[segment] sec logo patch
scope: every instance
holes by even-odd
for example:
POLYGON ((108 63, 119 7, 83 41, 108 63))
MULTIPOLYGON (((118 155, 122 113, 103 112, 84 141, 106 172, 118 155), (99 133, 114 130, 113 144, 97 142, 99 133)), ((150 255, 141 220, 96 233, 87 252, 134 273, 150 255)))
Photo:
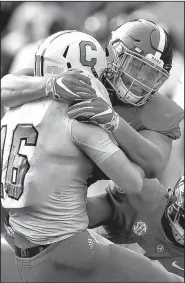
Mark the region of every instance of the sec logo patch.
POLYGON ((138 236, 140 236, 144 235, 147 231, 147 226, 145 222, 142 221, 138 221, 133 225, 132 229, 134 233, 138 236))
POLYGON ((157 252, 162 253, 164 250, 164 246, 162 245, 157 245, 157 252))

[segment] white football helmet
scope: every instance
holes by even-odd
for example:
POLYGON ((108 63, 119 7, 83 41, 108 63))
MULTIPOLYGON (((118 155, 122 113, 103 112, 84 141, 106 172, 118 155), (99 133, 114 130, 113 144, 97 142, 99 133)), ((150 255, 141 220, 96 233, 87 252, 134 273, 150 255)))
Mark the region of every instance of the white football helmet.
POLYGON ((38 48, 35 55, 35 76, 48 76, 62 73, 67 70, 73 68, 78 68, 85 69, 99 79, 107 66, 105 53, 103 49, 97 40, 91 36, 87 34, 73 30, 67 30, 65 31, 58 32, 50 36, 43 41, 38 48))
POLYGON ((169 77, 169 73, 172 66, 172 46, 167 33, 161 27, 150 21, 142 19, 138 19, 125 23, 112 32, 106 48, 106 52, 108 63, 108 71, 106 76, 106 80, 115 92, 120 100, 135 106, 140 106, 146 103, 146 102, 153 94, 159 90, 159 89, 169 77))
POLYGON ((175 199, 175 201, 172 201, 167 207, 165 213, 171 227, 173 236, 176 242, 179 244, 184 246, 184 236, 185 222, 185 218, 184 199, 184 176, 183 174, 180 178, 172 191, 172 197, 176 198, 175 199))

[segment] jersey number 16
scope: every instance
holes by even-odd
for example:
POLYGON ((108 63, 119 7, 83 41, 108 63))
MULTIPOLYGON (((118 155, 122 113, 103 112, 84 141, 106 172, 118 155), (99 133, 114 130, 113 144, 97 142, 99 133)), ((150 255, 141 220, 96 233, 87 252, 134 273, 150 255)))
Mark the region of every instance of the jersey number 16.
POLYGON ((5 171, 5 175, 3 179, 1 174, 1 198, 5 197, 4 196, 4 192, 11 198, 17 200, 20 198, 23 193, 24 187, 24 181, 26 174, 28 171, 30 166, 27 155, 21 153, 21 148, 25 146, 36 146, 38 137, 38 132, 32 124, 18 124, 15 128, 12 134, 12 138, 10 148, 8 153, 7 160, 4 161, 4 150, 6 145, 7 131, 7 125, 3 125, 1 129, 1 170, 3 175, 3 168, 5 171))

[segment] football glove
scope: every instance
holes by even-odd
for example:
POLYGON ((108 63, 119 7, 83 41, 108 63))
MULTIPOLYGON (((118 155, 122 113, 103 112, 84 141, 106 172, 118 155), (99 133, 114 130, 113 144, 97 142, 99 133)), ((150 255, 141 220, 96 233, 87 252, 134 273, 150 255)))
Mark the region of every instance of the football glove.
POLYGON ((107 221, 103 226, 108 236, 108 239, 114 242, 115 243, 122 243, 124 239, 129 242, 131 234, 129 232, 132 226, 132 224, 130 221, 130 215, 132 215, 131 219, 133 218, 134 220, 134 211, 129 209, 130 205, 128 201, 127 196, 125 193, 121 192, 120 188, 115 185, 113 186, 115 187, 109 186, 105 189, 107 194, 106 195, 107 200, 112 208, 112 218, 107 221))
POLYGON ((120 214, 120 204, 124 201, 126 194, 122 192, 121 191, 119 187, 115 184, 112 186, 109 184, 105 189, 105 190, 107 194, 107 199, 111 205, 114 209, 113 210, 113 215, 112 220, 117 222, 119 223, 123 223, 123 216, 121 212, 120 214))
POLYGON ((69 102, 85 100, 86 99, 93 99, 97 97, 96 92, 91 86, 91 80, 88 76, 83 74, 83 71, 70 69, 62 74, 55 76, 50 76, 47 81, 45 89, 46 95, 47 96, 53 99, 69 101, 69 102))
POLYGON ((78 121, 85 122, 90 122, 96 124, 97 124, 106 130, 106 131, 111 132, 115 131, 118 128, 119 124, 119 116, 107 102, 102 99, 102 98, 99 97, 93 100, 87 100, 76 104, 70 107, 69 106, 68 112, 69 118, 77 119, 78 121))

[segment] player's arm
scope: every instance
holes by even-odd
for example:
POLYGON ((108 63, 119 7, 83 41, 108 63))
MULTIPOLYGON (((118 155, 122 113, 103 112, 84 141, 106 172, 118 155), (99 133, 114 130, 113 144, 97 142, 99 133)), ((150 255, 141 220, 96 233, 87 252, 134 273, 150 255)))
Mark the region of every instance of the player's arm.
POLYGON ((141 212, 141 210, 149 213, 156 210, 156 207, 158 207, 156 217, 163 214, 164 208, 169 200, 169 196, 168 192, 164 186, 160 183, 158 179, 147 179, 145 178, 143 182, 143 187, 140 193, 138 199, 138 195, 122 195, 117 192, 115 185, 111 183, 106 187, 104 187, 105 193, 87 198, 87 210, 89 218, 89 228, 94 228, 101 225, 107 225, 107 228, 111 230, 114 234, 115 231, 113 231, 116 226, 122 227, 121 231, 126 230, 130 226, 126 219, 128 211, 130 215, 129 218, 133 214, 137 211, 141 212))
POLYGON ((32 77, 31 70, 27 72, 29 70, 25 70, 22 72, 26 74, 27 75, 23 75, 22 73, 9 74, 5 76, 1 79, 1 104, 7 107, 13 107, 21 105, 35 100, 40 99, 46 96, 45 90, 46 86, 47 79, 43 77, 32 77))
POLYGON ((159 178, 160 174, 163 172, 167 165, 171 154, 172 146, 172 141, 177 139, 180 137, 181 133, 179 125, 181 121, 184 117, 184 111, 176 104, 172 101, 164 97, 159 94, 156 94, 156 99, 150 100, 141 111, 140 118, 144 129, 138 132, 133 129, 124 119, 120 119, 119 126, 113 133, 114 137, 118 140, 119 146, 123 149, 130 159, 143 168, 147 177, 150 178, 154 177, 159 178))
POLYGON ((172 139, 164 135, 154 131, 148 130, 143 130, 138 132, 129 125, 125 120, 120 117, 119 125, 117 129, 113 133, 114 136, 122 150, 126 153, 129 158, 143 169, 145 173, 148 178, 154 178, 158 176, 165 168, 167 164, 170 157, 172 145, 172 139))
POLYGON ((90 102, 86 101, 77 104, 71 107, 68 112, 71 118, 74 118, 83 121, 89 121, 98 124, 107 130, 112 132, 114 137, 117 141, 120 147, 125 153, 131 161, 135 163, 143 169, 145 173, 147 178, 153 178, 158 176, 165 168, 169 159, 171 151, 172 143, 172 138, 168 135, 163 134, 156 132, 158 131, 145 130, 138 132, 134 129, 112 109, 108 106, 106 102, 100 98, 95 99, 90 102), (114 114, 109 114, 114 111, 114 114))
POLYGON ((110 138, 109 134, 100 127, 92 124, 83 123, 73 120, 71 127, 71 135, 74 141, 80 149, 84 151, 96 164, 120 189, 120 193, 139 193, 143 186, 144 173, 142 169, 137 165, 130 161, 124 153, 118 146, 114 144, 110 138))
POLYGON ((1 79, 1 105, 8 107, 13 107, 49 96, 50 98, 55 99, 70 101, 76 101, 91 98, 95 98, 96 94, 95 90, 91 86, 91 82, 90 78, 82 74, 81 70, 77 71, 69 70, 60 75, 48 77, 33 77, 33 69, 25 69, 25 70, 12 74, 8 74, 1 79))

